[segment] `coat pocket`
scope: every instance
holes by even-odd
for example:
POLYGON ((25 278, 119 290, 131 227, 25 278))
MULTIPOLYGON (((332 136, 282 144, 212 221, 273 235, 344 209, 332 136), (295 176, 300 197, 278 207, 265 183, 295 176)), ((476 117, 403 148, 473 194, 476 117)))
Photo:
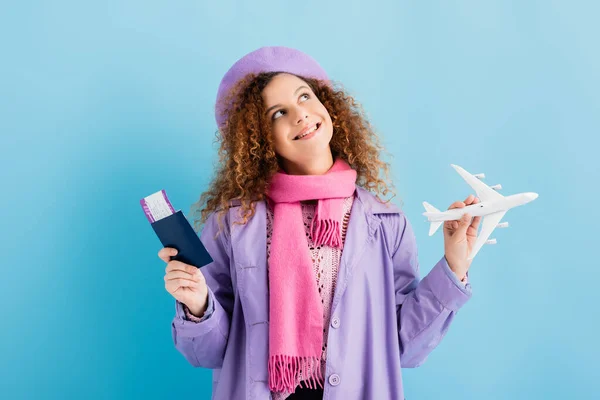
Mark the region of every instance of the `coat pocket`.
POLYGON ((263 321, 250 326, 249 334, 248 336, 249 358, 250 376, 255 381, 262 381, 267 382, 268 378, 268 353, 269 331, 269 324, 267 321, 263 321))
POLYGON ((269 298, 266 274, 263 268, 252 266, 236 265, 236 269, 238 281, 238 287, 247 330, 246 347, 247 349, 249 374, 253 381, 260 381, 267 382, 268 376, 268 354, 269 332, 269 298))
POLYGON ((238 265, 236 267, 238 282, 238 288, 240 293, 241 301, 245 319, 249 325, 251 325, 265 321, 268 321, 269 305, 269 299, 267 278, 264 268, 250 265, 238 265))

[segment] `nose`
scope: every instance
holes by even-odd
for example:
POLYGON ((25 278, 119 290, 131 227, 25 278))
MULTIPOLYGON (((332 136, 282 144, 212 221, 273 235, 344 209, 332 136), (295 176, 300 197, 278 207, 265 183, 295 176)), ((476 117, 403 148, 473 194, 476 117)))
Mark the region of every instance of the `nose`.
POLYGON ((297 123, 300 124, 306 119, 308 118, 308 114, 306 110, 302 108, 299 108, 297 112, 297 123))
POLYGON ((527 192, 527 199, 528 197, 529 201, 531 201, 535 200, 539 196, 538 194, 533 192, 529 192, 528 194, 527 192))

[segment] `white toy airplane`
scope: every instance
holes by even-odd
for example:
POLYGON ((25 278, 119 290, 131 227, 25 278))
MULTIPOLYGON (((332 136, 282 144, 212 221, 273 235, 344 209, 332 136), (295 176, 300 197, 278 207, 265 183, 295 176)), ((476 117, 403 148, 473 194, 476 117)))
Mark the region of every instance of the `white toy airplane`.
POLYGON ((468 213, 473 217, 478 216, 483 217, 481 224, 481 230, 468 259, 472 260, 484 244, 496 244, 496 239, 487 240, 496 227, 503 228, 508 227, 508 222, 499 223, 507 211, 514 207, 523 205, 532 201, 538 197, 537 193, 529 192, 516 194, 508 196, 504 196, 496 191, 502 188, 499 184, 491 187, 480 181, 486 176, 483 174, 472 175, 458 165, 450 164, 465 180, 476 192, 480 202, 458 209, 452 209, 442 212, 426 202, 422 202, 427 212, 423 213, 431 223, 429 232, 429 236, 433 235, 444 221, 455 220, 459 220, 463 214, 468 213))

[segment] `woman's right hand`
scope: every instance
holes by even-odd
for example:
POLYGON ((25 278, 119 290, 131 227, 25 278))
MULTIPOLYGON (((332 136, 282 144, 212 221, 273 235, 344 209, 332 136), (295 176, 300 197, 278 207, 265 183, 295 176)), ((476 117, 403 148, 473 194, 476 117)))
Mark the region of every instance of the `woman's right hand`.
POLYGON ((177 255, 177 250, 173 248, 165 247, 158 252, 158 257, 162 260, 167 263, 166 272, 164 277, 166 290, 177 300, 186 305, 192 314, 198 317, 202 317, 206 310, 208 302, 208 288, 204 277, 199 268, 176 260, 170 260, 170 257, 177 255))

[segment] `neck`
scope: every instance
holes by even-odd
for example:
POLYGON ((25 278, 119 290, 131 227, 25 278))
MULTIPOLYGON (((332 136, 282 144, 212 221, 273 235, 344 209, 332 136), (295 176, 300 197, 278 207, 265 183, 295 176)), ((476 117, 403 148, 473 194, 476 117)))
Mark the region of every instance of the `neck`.
POLYGON ((287 174, 292 175, 323 175, 329 171, 333 165, 334 161, 330 148, 327 152, 324 156, 317 159, 313 159, 308 162, 304 164, 299 163, 295 163, 284 159, 282 162, 282 167, 287 174))

